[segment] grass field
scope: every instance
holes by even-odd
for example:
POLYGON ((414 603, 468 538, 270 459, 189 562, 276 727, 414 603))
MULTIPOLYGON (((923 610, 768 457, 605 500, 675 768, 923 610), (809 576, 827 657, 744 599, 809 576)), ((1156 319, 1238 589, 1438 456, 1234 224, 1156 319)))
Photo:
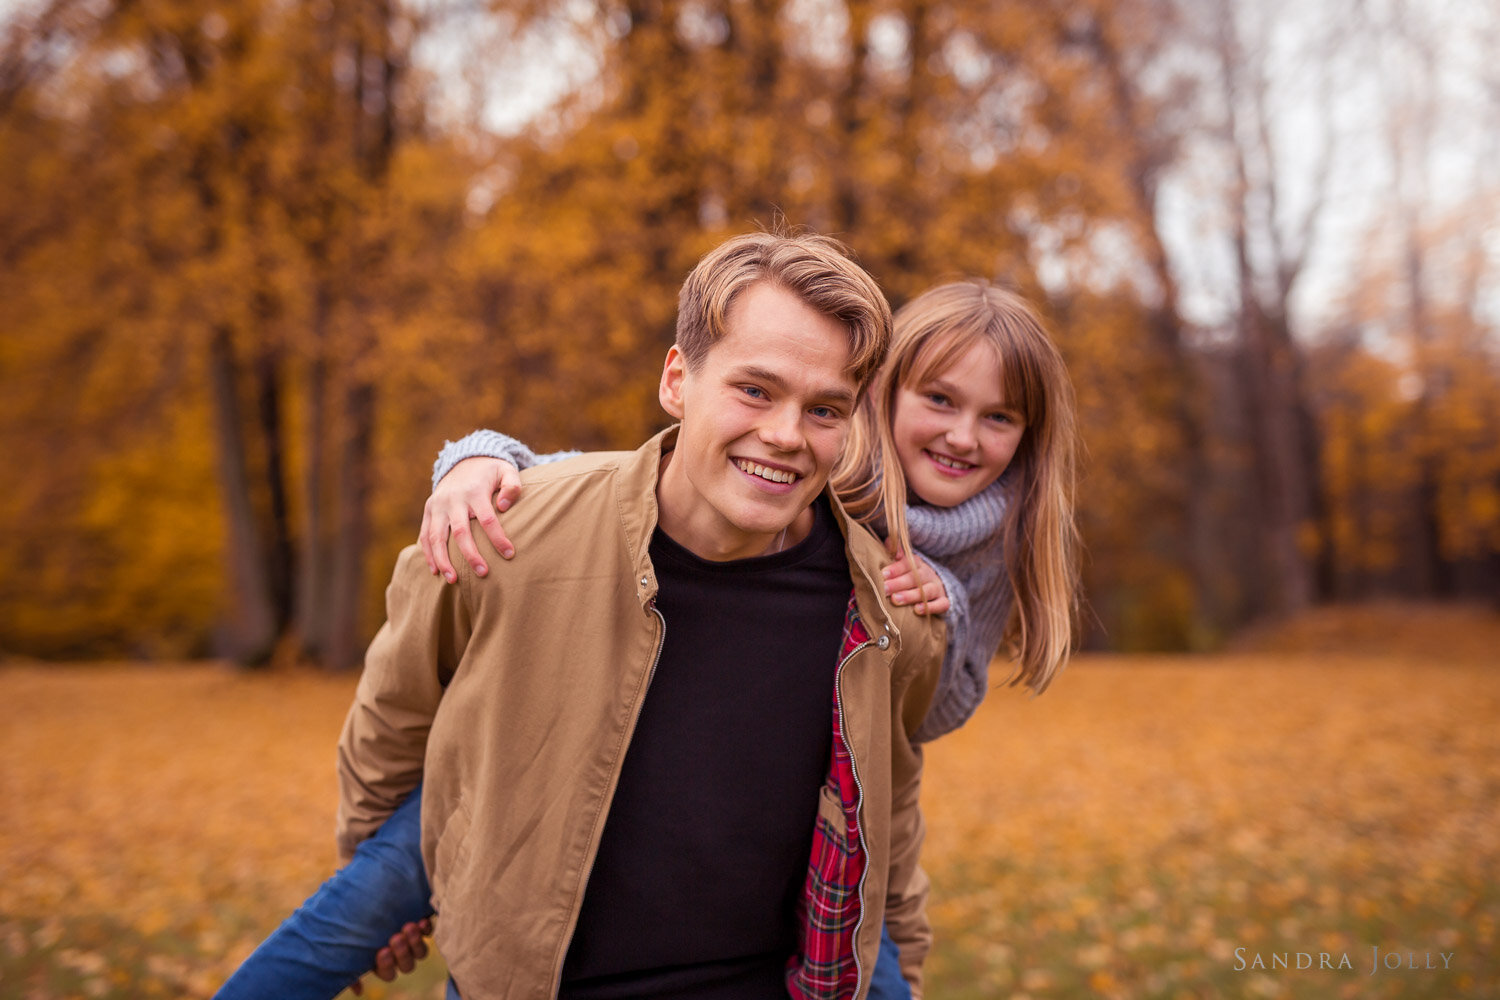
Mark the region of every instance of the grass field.
MULTIPOLYGON (((1380 608, 1326 614, 1253 639, 1236 652, 1203 658, 1082 656, 1043 698, 998 690, 968 727, 930 748, 924 793, 936 944, 928 966, 930 998, 1497 998, 1500 987, 1500 620, 1474 612, 1380 608)), ((0 998, 206 997, 261 937, 332 870, 333 746, 355 679, 299 673, 245 676, 211 664, 0 667, 0 998)), ((441 996, 441 967, 436 960, 394 989, 377 984, 376 997, 441 996)))

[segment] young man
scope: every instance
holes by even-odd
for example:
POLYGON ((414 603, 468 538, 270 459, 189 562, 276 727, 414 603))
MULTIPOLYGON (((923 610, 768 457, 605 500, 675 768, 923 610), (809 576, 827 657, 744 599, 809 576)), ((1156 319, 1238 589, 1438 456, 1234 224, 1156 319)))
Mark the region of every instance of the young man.
POLYGON ((824 237, 756 234, 734 238, 701 260, 681 290, 677 342, 667 355, 658 395, 678 424, 631 453, 591 454, 526 472, 527 500, 506 517, 518 555, 484 578, 461 566, 456 588, 431 575, 415 545, 403 552, 388 591, 388 621, 374 641, 340 744, 339 848, 347 858, 422 780, 422 845, 439 915, 437 941, 464 998, 629 997, 766 998, 863 996, 886 922, 914 988, 927 945, 917 803, 921 756, 908 737, 926 712, 944 647, 940 622, 885 604, 880 583, 883 546, 844 514, 825 486, 858 399, 885 355, 891 314, 875 282, 824 237))

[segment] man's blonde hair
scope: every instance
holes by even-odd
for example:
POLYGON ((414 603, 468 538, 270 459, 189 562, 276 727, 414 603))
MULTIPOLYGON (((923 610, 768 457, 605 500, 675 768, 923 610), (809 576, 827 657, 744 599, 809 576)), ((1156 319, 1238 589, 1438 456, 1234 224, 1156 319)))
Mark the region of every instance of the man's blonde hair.
POLYGON ((689 369, 699 370, 712 346, 726 334, 726 317, 737 296, 755 283, 768 282, 792 293, 816 311, 839 322, 848 332, 850 354, 847 370, 862 395, 884 359, 893 327, 890 306, 873 278, 852 259, 847 248, 833 238, 813 233, 757 232, 733 237, 703 256, 683 284, 679 297, 676 343, 689 369))

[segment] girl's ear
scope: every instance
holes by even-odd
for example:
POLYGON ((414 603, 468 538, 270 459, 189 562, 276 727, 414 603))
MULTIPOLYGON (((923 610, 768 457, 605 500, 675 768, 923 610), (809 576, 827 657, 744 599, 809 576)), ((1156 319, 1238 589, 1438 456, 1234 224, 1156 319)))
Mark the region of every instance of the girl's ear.
POLYGON ((667 353, 659 386, 659 401, 664 410, 675 419, 680 420, 684 417, 683 394, 683 385, 686 375, 686 361, 680 349, 674 344, 667 353))

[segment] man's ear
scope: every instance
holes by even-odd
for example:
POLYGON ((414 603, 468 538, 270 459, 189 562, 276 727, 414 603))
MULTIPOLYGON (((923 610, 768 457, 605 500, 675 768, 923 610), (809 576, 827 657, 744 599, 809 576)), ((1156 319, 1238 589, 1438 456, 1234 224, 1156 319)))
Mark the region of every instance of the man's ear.
POLYGON ((659 386, 659 401, 664 410, 675 419, 680 420, 684 417, 683 396, 683 384, 686 374, 686 361, 680 349, 674 344, 667 353, 659 386))

